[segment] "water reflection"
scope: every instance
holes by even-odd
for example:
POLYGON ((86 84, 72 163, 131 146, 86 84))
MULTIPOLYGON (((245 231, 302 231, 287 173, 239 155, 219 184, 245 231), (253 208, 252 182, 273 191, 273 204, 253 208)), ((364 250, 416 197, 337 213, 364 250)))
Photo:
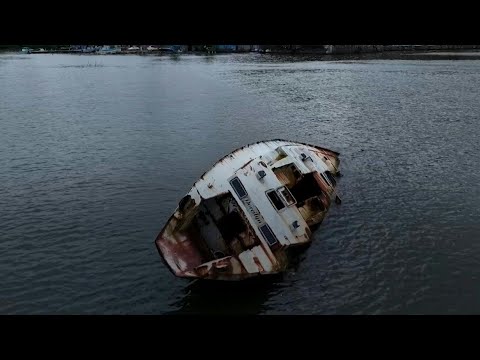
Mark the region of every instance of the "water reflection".
POLYGON ((181 60, 181 55, 177 53, 174 53, 169 55, 169 59, 175 62, 177 62, 181 60))
POLYGON ((203 56, 203 59, 205 63, 212 63, 214 62, 216 57, 215 58, 215 54, 207 54, 203 56))

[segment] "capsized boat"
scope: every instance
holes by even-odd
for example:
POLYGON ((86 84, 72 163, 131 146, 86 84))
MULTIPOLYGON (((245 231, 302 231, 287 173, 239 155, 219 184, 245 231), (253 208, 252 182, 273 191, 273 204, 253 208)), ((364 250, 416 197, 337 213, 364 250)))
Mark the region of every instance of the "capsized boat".
POLYGON ((178 206, 157 237, 155 243, 160 255, 172 273, 179 277, 224 280, 240 280, 257 276, 282 272, 288 268, 292 250, 310 243, 312 239, 312 232, 324 219, 333 199, 339 203, 340 199, 336 192, 336 178, 339 174, 339 153, 319 146, 283 140, 272 140, 254 143, 238 149, 222 158, 195 183, 190 191, 180 201, 178 206))

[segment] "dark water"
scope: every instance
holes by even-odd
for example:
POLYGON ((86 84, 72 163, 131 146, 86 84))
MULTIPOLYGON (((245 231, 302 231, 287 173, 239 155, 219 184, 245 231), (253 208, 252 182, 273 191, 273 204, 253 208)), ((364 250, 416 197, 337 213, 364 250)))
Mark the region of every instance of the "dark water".
POLYGON ((0 54, 0 313, 158 314, 175 313, 350 314, 480 313, 480 171, 478 166, 480 126, 480 60, 357 60, 329 61, 268 55, 245 55, 158 57, 0 54), (160 260, 153 241, 181 197, 217 159, 243 144, 271 138, 283 138, 319 144, 341 152, 343 178, 338 182, 343 204, 332 208, 300 263, 285 274, 263 282, 236 286, 189 285, 189 281, 173 277, 160 260))

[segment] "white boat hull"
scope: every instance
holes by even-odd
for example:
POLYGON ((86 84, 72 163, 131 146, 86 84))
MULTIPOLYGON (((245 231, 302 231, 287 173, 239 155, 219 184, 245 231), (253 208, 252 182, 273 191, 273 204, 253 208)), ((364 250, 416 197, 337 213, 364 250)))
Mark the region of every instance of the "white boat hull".
POLYGON ((286 270, 289 264, 289 249, 308 244, 312 241, 312 230, 322 222, 336 193, 336 181, 334 177, 339 174, 339 161, 337 152, 311 145, 283 140, 273 140, 252 144, 238 149, 221 159, 195 183, 191 190, 183 199, 158 236, 155 242, 160 255, 173 274, 180 277, 225 280, 239 280, 255 276, 278 273, 286 270))

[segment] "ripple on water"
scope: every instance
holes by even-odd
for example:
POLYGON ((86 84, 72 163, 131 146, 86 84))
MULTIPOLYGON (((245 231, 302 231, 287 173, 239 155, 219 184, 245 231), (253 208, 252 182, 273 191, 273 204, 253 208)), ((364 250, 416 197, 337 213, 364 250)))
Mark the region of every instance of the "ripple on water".
POLYGON ((323 61, 313 58, 248 55, 161 57, 107 57, 54 55, 45 57, 0 54, 0 120, 0 181, 6 191, 0 192, 0 271, 2 278, 0 313, 154 313, 370 314, 427 313, 479 313, 480 295, 475 291, 480 267, 479 225, 480 173, 477 166, 480 74, 480 61, 365 60, 323 61), (343 176, 338 183, 343 205, 333 205, 301 261, 284 274, 255 285, 198 286, 172 276, 160 260, 153 241, 179 200, 217 159, 244 144, 271 138, 287 138, 321 145, 340 151, 343 176))

